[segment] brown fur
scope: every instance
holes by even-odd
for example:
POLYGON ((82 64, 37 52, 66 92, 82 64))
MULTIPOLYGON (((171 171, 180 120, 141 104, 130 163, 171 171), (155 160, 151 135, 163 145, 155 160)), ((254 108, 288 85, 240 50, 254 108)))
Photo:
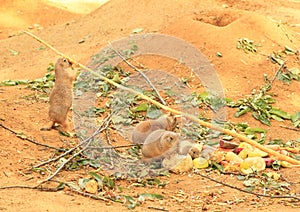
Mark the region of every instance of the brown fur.
POLYGON ((138 144, 143 144, 148 136, 154 131, 160 129, 171 131, 175 129, 177 123, 175 118, 171 116, 167 115, 164 115, 154 120, 148 120, 141 122, 138 124, 137 124, 132 133, 132 139, 133 143, 138 144))
POLYGON ((172 149, 176 150, 176 147, 179 140, 180 135, 177 133, 160 129, 151 133, 146 139, 143 145, 142 149, 142 153, 144 157, 149 158, 162 158, 167 156, 173 153, 172 149))
POLYGON ((73 82, 77 73, 73 69, 71 62, 64 58, 59 58, 55 65, 55 84, 50 96, 49 103, 50 101, 49 113, 50 123, 45 127, 40 130, 50 130, 57 124, 61 125, 64 131, 71 134, 70 132, 72 131, 67 116, 69 110, 72 105, 73 82))
POLYGON ((186 155, 189 154, 192 158, 193 159, 198 158, 200 156, 201 152, 199 149, 200 148, 197 148, 196 144, 193 143, 189 141, 185 140, 178 142, 178 153, 182 155, 186 155))

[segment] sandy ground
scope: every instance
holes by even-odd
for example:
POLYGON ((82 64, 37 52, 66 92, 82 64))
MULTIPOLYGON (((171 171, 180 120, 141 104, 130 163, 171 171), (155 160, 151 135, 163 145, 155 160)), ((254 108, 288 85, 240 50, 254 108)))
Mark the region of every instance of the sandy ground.
MULTIPOLYGON (((103 1, 91 2, 81 5, 78 1, 68 4, 58 4, 54 2, 22 0, 12 1, 0 0, 0 80, 34 79, 44 76, 49 63, 54 63, 58 57, 54 52, 48 49, 41 49, 41 44, 19 31, 28 29, 64 53, 85 64, 102 47, 113 41, 130 35, 133 29, 142 28, 144 33, 162 33, 180 38, 190 43, 200 50, 214 67, 223 86, 227 98, 237 99, 243 97, 263 84, 263 74, 274 75, 279 66, 267 60, 264 54, 247 54, 236 48, 237 40, 244 36, 261 44, 260 52, 268 55, 275 51, 282 50, 286 45, 299 50, 300 38, 300 1, 292 0, 288 1, 274 0, 269 1, 249 0, 240 1, 226 0, 214 0, 206 1, 190 0, 184 1, 166 0, 162 1, 154 0, 112 0, 102 5, 103 1), (223 57, 216 57, 217 52, 221 53, 223 57)), ((169 178, 161 178, 170 182, 166 188, 138 188, 129 190, 131 195, 146 192, 160 193, 167 197, 160 202, 149 201, 134 210, 138 211, 153 211, 147 206, 163 207, 170 211, 200 211, 204 209, 211 211, 296 211, 299 204, 288 200, 260 198, 223 187, 216 184, 193 174, 173 175, 169 178), (215 203, 227 200, 233 202, 239 198, 246 201, 230 205, 215 203), (187 199, 172 198, 173 195, 179 197, 183 192, 187 199), (216 193, 216 200, 208 195, 209 192, 216 193), (198 202, 194 199, 195 195, 201 198, 198 202)), ((47 121, 47 103, 42 101, 28 100, 23 97, 35 93, 21 86, 0 88, 0 119, 2 123, 39 141, 59 147, 67 143, 60 141, 65 138, 58 135, 57 131, 42 132, 38 129, 47 121)), ((122 204, 92 200, 64 190, 59 192, 44 192, 22 189, 11 189, 9 190, 0 190, 0 211, 114 211, 127 210, 122 204)), ((35 164, 50 157, 53 153, 52 151, 32 144, 18 138, 7 130, 0 128, 0 186, 17 185, 33 185, 45 177, 29 171, 31 164, 35 164)), ((300 112, 300 85, 298 81, 289 85, 276 81, 272 91, 277 94, 277 106, 290 113, 300 112)), ((264 126, 268 131, 268 138, 298 139, 300 133, 281 128, 279 123, 274 122, 271 127, 264 126)), ((243 122, 262 127, 263 126, 248 115, 239 120, 233 117, 234 110, 228 110, 227 120, 243 122)), ((65 171, 59 178, 73 180, 86 175, 83 170, 70 174, 65 171)), ((163 60, 157 63, 146 58, 143 62, 148 66, 174 68, 175 64, 160 65, 167 61, 163 60)), ((299 168, 283 170, 284 176, 289 179, 299 178, 299 168)), ((300 67, 299 60, 288 60, 287 64, 292 67, 300 67)), ((228 176, 218 176, 222 180, 226 180, 237 183, 228 176)), ((300 194, 300 188, 298 183, 291 191, 300 194)), ((125 186, 129 186, 131 182, 121 182, 125 186)))

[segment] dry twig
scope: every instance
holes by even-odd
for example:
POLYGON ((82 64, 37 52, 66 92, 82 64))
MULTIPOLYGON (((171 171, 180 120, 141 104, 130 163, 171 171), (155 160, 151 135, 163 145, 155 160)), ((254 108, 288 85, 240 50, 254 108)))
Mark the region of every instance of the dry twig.
POLYGON ((29 141, 30 142, 36 145, 42 146, 45 147, 56 150, 62 152, 66 151, 64 150, 66 149, 62 149, 50 146, 49 145, 40 143, 32 139, 31 139, 24 135, 25 136, 21 136, 21 134, 4 125, 1 123, 0 122, 0 126, 5 129, 11 132, 17 136, 19 138, 23 140, 29 141))
POLYGON ((61 190, 60 188, 49 188, 41 187, 40 185, 34 186, 27 186, 19 185, 15 185, 13 186, 8 186, 0 187, 0 190, 11 189, 29 189, 42 191, 51 192, 55 192, 61 190))
POLYGON ((60 167, 51 175, 46 179, 41 182, 40 184, 42 184, 50 180, 57 175, 64 166, 74 158, 79 155, 88 148, 90 144, 93 140, 94 137, 107 128, 110 122, 111 118, 111 116, 107 116, 109 117, 105 118, 99 128, 88 138, 83 141, 81 145, 86 144, 83 148, 76 153, 74 154, 62 163, 60 167), (104 123, 106 123, 105 125, 104 127, 104 123))
POLYGON ((300 132, 300 129, 290 127, 282 125, 280 125, 281 128, 285 128, 286 129, 300 132))
POLYGON ((161 211, 165 211, 167 212, 170 210, 162 208, 161 208, 150 206, 146 207, 149 209, 161 211))
POLYGON ((142 144, 130 144, 126 145, 120 145, 114 146, 100 147, 91 147, 88 149, 93 150, 98 150, 109 149, 113 149, 124 148, 137 146, 144 145, 142 144))
POLYGON ((273 195, 261 194, 257 193, 242 189, 232 185, 225 183, 221 181, 219 181, 208 176, 200 173, 201 172, 197 170, 195 173, 200 176, 209 180, 225 186, 242 192, 254 195, 260 197, 274 198, 281 199, 294 199, 298 201, 300 201, 300 197, 293 196, 289 195, 273 195))
POLYGON ((273 84, 279 72, 284 68, 287 61, 285 61, 281 64, 278 63, 280 66, 277 70, 272 80, 271 81, 271 86, 273 84))

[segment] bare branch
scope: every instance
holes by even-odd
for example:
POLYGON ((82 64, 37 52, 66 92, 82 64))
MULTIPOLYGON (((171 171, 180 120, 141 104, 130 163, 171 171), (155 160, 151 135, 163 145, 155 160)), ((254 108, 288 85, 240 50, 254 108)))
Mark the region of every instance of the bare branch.
POLYGON ((6 126, 1 123, 0 122, 0 126, 5 129, 11 132, 17 136, 19 138, 23 140, 29 141, 30 142, 36 145, 38 145, 52 149, 62 152, 66 151, 64 150, 66 149, 62 149, 50 146, 49 145, 40 143, 32 139, 31 139, 24 135, 19 133, 20 132, 17 132, 6 126))
POLYGON ((51 175, 46 179, 41 182, 40 184, 42 184, 50 180, 57 175, 64 166, 74 158, 79 155, 88 148, 90 144, 93 140, 92 138, 93 138, 98 134, 107 128, 110 122, 111 118, 111 116, 109 116, 101 123, 106 123, 105 126, 101 125, 90 137, 83 141, 81 145, 86 144, 81 150, 74 154, 62 163, 60 167, 51 175))
POLYGON ((194 173, 200 176, 209 180, 225 186, 242 192, 254 195, 260 197, 274 198, 285 199, 294 199, 298 201, 300 201, 300 198, 295 196, 287 195, 271 195, 261 194, 257 193, 242 189, 232 185, 225 183, 221 181, 219 181, 208 176, 200 173, 200 171, 196 170, 194 173))

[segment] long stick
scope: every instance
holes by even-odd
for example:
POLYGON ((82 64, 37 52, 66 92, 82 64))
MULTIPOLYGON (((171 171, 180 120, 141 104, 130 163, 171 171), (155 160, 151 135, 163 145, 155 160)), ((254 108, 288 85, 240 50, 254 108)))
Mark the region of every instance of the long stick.
POLYGON ((29 32, 25 31, 23 32, 27 34, 43 44, 52 50, 57 54, 67 59, 71 62, 77 65, 81 68, 90 72, 102 80, 107 82, 115 86, 120 89, 130 92, 137 95, 143 99, 148 101, 160 108, 164 110, 168 111, 174 114, 183 116, 188 118, 192 120, 205 127, 222 132, 222 133, 230 135, 242 141, 246 142, 255 147, 261 150, 266 152, 270 155, 272 155, 279 160, 285 161, 296 165, 300 165, 300 161, 296 160, 292 158, 281 154, 260 144, 253 140, 252 140, 245 136, 231 130, 221 128, 210 123, 203 121, 192 115, 184 113, 184 112, 173 109, 158 102, 139 92, 130 88, 126 87, 111 80, 103 76, 89 68, 60 52, 49 44, 33 34, 29 32))

